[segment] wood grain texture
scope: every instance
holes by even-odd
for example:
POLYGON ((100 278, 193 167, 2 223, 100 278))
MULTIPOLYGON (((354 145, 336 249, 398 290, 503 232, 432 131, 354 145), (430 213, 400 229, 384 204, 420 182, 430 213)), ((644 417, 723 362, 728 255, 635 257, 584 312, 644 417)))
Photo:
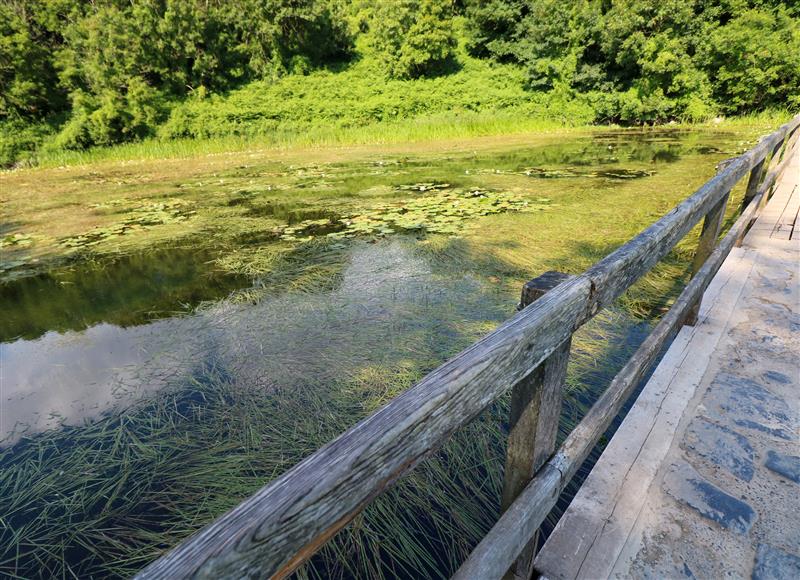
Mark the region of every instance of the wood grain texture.
MULTIPOLYGON (((504 474, 504 485, 501 498, 501 512, 506 510, 530 481, 536 472, 554 451, 570 349, 572 339, 568 339, 527 377, 512 388, 506 459, 504 474)), ((567 274, 550 270, 526 283, 522 288, 520 307, 526 307, 543 296, 549 291, 572 277, 567 274)), ((535 536, 514 564, 506 577, 526 579, 531 576, 536 540, 535 536)))
MULTIPOLYGON (((540 373, 541 383, 538 393, 538 400, 533 412, 525 423, 526 428, 519 430, 515 456, 510 446, 506 466, 514 459, 517 460, 516 470, 510 472, 506 470, 506 476, 501 503, 501 512, 506 510, 524 489, 544 462, 551 457, 555 449, 564 388, 571 346, 571 339, 567 339, 538 367, 534 374, 540 373), (527 441, 521 438, 533 432, 533 437, 527 441)), ((533 563, 538 543, 538 534, 535 534, 528 543, 510 569, 506 576, 506 580, 515 579, 529 580, 533 571, 533 563)), ((514 402, 514 395, 512 391, 512 406, 514 402)))
POLYGON ((510 432, 508 441, 506 467, 501 509, 506 509, 530 480, 538 469, 553 453, 555 445, 571 341, 567 339, 528 377, 516 385, 512 391, 510 432))
MULTIPOLYGON (((698 241, 698 245, 693 259, 692 270, 692 276, 695 276, 715 247, 723 222, 727 205, 729 194, 726 194, 718 203, 714 205, 704 219, 700 236, 698 241)), ((696 323, 701 303, 702 295, 689 309, 683 322, 684 324, 692 326, 696 323)))
MULTIPOLYGON (((571 340, 567 339, 541 364, 529 375, 513 387, 511 397, 507 451, 504 475, 504 485, 501 502, 501 511, 506 509, 530 480, 538 469, 552 454, 555 448, 555 442, 561 406, 561 397, 564 384, 571 340)), ((554 271, 548 271, 525 284, 522 289, 520 307, 525 308, 574 276, 554 271)))
MULTIPOLYGON (((619 296, 663 257, 696 223, 800 121, 799 115, 726 167, 685 201, 622 247, 579 276, 564 283, 440 367, 391 402, 325 446, 142 571, 137 578, 228 578, 286 576, 376 497, 444 442, 456 429, 470 421, 506 390, 521 380, 568 339, 575 330, 619 296)), ((550 477, 560 482, 564 477, 558 454, 545 468, 550 477)), ((543 485, 538 478, 526 490, 543 485)), ((505 563, 506 570, 520 551, 505 563)), ((556 494, 552 487, 541 493, 556 494)))
MULTIPOLYGON (((768 172, 759 186, 758 191, 758 202, 762 207, 765 206, 777 181, 778 177, 784 172, 790 161, 795 150, 800 142, 800 132, 796 126, 792 131, 788 132, 785 141, 785 148, 783 158, 773 167, 768 172)), ((740 237, 736 242, 736 246, 740 247, 746 234, 755 219, 754 216, 744 229, 740 232, 740 237)), ((749 203, 753 203, 752 199, 749 203)))
POLYGON ((463 580, 500 578, 525 547, 556 502, 558 497, 654 362, 662 348, 678 331, 687 312, 705 290, 735 244, 740 232, 757 212, 758 202, 749 206, 705 262, 671 308, 611 383, 608 388, 568 437, 557 453, 541 470, 480 543, 453 578, 463 580))

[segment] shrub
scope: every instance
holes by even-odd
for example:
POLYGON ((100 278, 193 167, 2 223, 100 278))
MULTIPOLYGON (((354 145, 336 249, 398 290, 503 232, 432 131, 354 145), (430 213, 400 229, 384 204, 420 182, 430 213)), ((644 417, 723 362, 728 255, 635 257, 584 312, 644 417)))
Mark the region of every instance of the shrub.
POLYGON ((0 121, 0 167, 10 167, 17 163, 32 163, 35 159, 36 153, 49 136, 52 135, 54 121, 48 121, 32 122, 28 119, 13 118, 0 121))
POLYGON ((775 106, 783 107, 800 106, 800 21, 789 14, 785 7, 779 6, 773 10, 763 9, 747 10, 712 32, 702 59, 706 68, 714 79, 714 95, 726 113, 740 113, 756 111, 775 106))
POLYGON ((453 54, 456 43, 453 31, 451 4, 445 0, 397 0, 378 4, 373 15, 370 33, 373 47, 385 64, 391 75, 396 78, 417 78, 441 72, 453 54))

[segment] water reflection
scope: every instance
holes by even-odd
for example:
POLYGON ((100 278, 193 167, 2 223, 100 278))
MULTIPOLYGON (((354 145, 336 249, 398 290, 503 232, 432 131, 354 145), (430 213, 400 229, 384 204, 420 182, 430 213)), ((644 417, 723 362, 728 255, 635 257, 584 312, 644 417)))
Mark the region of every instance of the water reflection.
POLYGON ((206 300, 216 300, 229 294, 232 290, 249 285, 249 278, 220 273, 208 264, 216 255, 212 250, 172 248, 120 257, 113 261, 81 263, 49 273, 0 284, 0 302, 3 314, 0 318, 0 342, 21 338, 34 339, 49 331, 82 330, 103 321, 124 327, 145 323, 155 318, 171 315, 206 300))
POLYGON ((79 425, 85 420, 96 417, 130 395, 129 386, 138 384, 134 391, 157 389, 165 384, 168 369, 156 369, 151 350, 163 334, 176 330, 174 321, 162 321, 127 329, 103 322, 82 332, 69 331, 65 333, 49 332, 37 340, 19 340, 12 343, 0 344, 0 366, 2 373, 0 416, 0 441, 6 444, 15 442, 22 434, 30 434, 61 425, 79 425), (142 369, 147 369, 150 379, 142 382, 142 369))
POLYGON ((0 366, 3 370, 0 438, 6 445, 28 435, 59 425, 77 425, 170 384, 184 383, 210 364, 247 388, 304 387, 340 380, 367 364, 389 364, 413 355, 419 333, 428 333, 432 350, 426 356, 440 356, 435 345, 453 345, 453 338, 471 324, 504 319, 511 311, 511 304, 494 289, 468 276, 453 280, 438 276, 414 253, 408 243, 400 239, 385 243, 356 245, 337 290, 320 294, 290 293, 266 299, 254 305, 223 301, 191 315, 165 319, 129 328, 102 322, 82 332, 49 332, 37 340, 21 340, 0 345, 0 366))

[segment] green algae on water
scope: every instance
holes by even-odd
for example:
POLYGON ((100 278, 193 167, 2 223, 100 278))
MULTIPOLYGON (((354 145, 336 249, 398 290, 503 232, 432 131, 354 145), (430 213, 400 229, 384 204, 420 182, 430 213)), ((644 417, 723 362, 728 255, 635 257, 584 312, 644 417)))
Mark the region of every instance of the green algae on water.
MULTIPOLYGON (((151 203, 129 209, 131 214, 120 222, 104 227, 96 227, 87 232, 60 240, 59 244, 66 248, 73 249, 94 246, 108 239, 134 233, 152 226, 184 222, 197 212, 191 209, 193 204, 180 199, 172 199, 171 201, 151 203)), ((110 202, 105 206, 101 204, 93 204, 92 208, 109 207, 117 204, 110 202)))
MULTIPOLYGON (((442 189, 436 194, 377 206, 367 211, 349 214, 338 218, 306 220, 282 230, 280 238, 285 241, 309 241, 315 237, 323 234, 332 239, 349 238, 362 235, 383 236, 398 233, 426 233, 456 235, 468 227, 468 220, 479 217, 508 212, 529 212, 546 210, 550 203, 550 199, 538 198, 534 204, 521 195, 478 188, 468 189, 446 189, 446 185, 437 187, 432 185, 431 189, 442 189)), ((418 191, 428 191, 422 188, 418 191)))

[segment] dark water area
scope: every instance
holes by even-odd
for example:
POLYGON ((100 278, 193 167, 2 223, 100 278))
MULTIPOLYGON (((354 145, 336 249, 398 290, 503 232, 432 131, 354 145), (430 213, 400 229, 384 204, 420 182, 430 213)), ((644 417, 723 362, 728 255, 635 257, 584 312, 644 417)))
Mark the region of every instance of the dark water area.
POLYGON ((0 284, 0 300, 4 314, 0 321, 0 343, 20 339, 35 339, 50 331, 61 332, 83 330, 99 323, 108 323, 123 327, 141 325, 158 318, 172 316, 200 303, 224 298, 234 290, 252 285, 252 280, 247 277, 228 274, 215 269, 212 263, 217 255, 212 251, 194 248, 171 248, 123 256, 101 262, 81 262, 43 274, 0 284))
MULTIPOLYGON (((0 285, 0 482, 0 577, 127 577, 148 563, 154 555, 220 515, 514 314, 518 293, 481 275, 478 262, 455 268, 426 254, 423 237, 396 233, 373 239, 358 236, 342 241, 340 272, 318 287, 274 288, 258 277, 229 274, 214 264, 219 253, 201 247, 164 249, 93 263, 80 263, 0 285)), ((621 131, 490 153, 461 153, 432 158, 400 157, 300 168, 268 166, 230 169, 224 176, 248 181, 226 199, 226 207, 242 210, 246 218, 280 220, 289 228, 308 221, 332 221, 373 199, 412 200, 461 187, 511 185, 536 199, 546 183, 554 197, 582 190, 586 203, 597 203, 621 184, 637 184, 644 203, 656 193, 649 181, 667 165, 685 162, 706 169, 737 146, 732 135, 674 131, 621 131)), ((498 516, 508 403, 505 396, 367 510, 354 527, 333 540, 299 576, 316 578, 408 578, 449 576, 498 516)), ((576 334, 559 437, 564 438, 647 334, 652 323, 615 306, 576 334)), ((241 250, 280 243, 272 229, 240 235, 241 250)), ((495 215, 510 247, 523 223, 495 215)), ((341 231, 321 223, 308 237, 341 231)), ((480 215, 445 218, 476 221, 480 215)), ((598 458, 602 443, 588 461, 598 458)))

